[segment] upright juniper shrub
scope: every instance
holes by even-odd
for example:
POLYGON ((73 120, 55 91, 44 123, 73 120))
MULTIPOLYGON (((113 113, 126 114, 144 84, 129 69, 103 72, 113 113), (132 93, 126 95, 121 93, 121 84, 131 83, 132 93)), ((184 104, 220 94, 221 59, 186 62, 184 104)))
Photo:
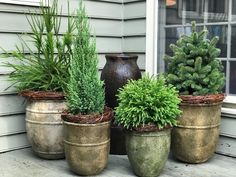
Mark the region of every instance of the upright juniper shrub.
POLYGON ((103 87, 103 83, 98 77, 98 72, 97 68, 98 60, 98 56, 96 50, 96 46, 95 37, 91 38, 90 30, 90 26, 88 21, 88 17, 86 14, 84 6, 81 0, 80 4, 80 8, 78 9, 76 21, 76 26, 78 34, 75 37, 74 47, 73 52, 73 58, 71 61, 69 73, 70 73, 70 77, 69 82, 67 86, 67 100, 69 112, 75 115, 78 114, 88 114, 99 113, 103 112, 104 107, 105 103, 105 96, 103 87))
POLYGON ((179 91, 181 95, 201 95, 214 94, 221 93, 224 86, 225 81, 225 77, 223 72, 223 66, 220 60, 216 59, 220 54, 221 50, 215 47, 219 39, 218 37, 215 37, 210 40, 207 37, 208 32, 206 28, 199 32, 196 31, 196 26, 195 22, 192 22, 192 33, 190 36, 184 35, 175 43, 177 44, 171 44, 170 47, 173 52, 173 56, 166 56, 165 59, 167 63, 167 82, 173 84, 179 91))

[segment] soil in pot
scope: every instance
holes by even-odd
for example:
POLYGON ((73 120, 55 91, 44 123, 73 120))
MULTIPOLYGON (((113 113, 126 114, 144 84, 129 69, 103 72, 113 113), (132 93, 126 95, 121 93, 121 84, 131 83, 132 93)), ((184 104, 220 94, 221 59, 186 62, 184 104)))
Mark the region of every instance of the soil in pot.
POLYGON ((219 136, 219 131, 221 111, 221 105, 225 95, 219 94, 220 95, 196 96, 185 96, 181 97, 182 101, 180 107, 182 111, 182 114, 177 126, 173 128, 172 134, 172 138, 171 147, 173 154, 176 158, 182 161, 190 163, 201 163, 206 161, 210 159, 213 155, 216 149, 217 144, 219 136))
POLYGON ((63 127, 61 118, 61 114, 66 108, 64 97, 62 93, 52 92, 40 92, 26 91, 19 94, 27 98, 26 115, 26 126, 27 136, 29 141, 32 146, 33 152, 38 156, 42 158, 49 159, 57 159, 64 158, 63 130, 63 127))
POLYGON ((62 113, 62 117, 64 124, 64 135, 65 155, 68 163, 72 171, 80 175, 94 175, 98 174, 106 167, 109 153, 110 149, 110 121, 112 117, 112 110, 107 108, 102 115, 74 115, 76 116, 71 115, 66 112, 62 113))

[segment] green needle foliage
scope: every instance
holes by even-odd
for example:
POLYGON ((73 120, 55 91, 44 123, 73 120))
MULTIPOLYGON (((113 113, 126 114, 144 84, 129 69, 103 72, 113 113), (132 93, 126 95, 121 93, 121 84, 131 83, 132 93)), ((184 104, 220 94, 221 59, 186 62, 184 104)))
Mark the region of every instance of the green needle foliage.
POLYGON ((151 77, 147 75, 142 78, 143 79, 129 81, 123 88, 119 89, 118 96, 119 105, 115 110, 115 116, 116 114, 115 120, 117 123, 122 125, 128 129, 131 129, 140 125, 151 123, 156 124, 160 129, 168 125, 174 126, 177 122, 177 119, 180 113, 179 106, 180 100, 178 97, 178 93, 174 87, 170 85, 166 85, 165 81, 163 76, 157 77, 151 77))
MULTIPOLYGON (((26 17, 31 28, 32 34, 26 34, 29 39, 29 41, 20 37, 21 45, 16 45, 16 51, 10 52, 5 51, 7 50, 1 49, 6 53, 5 56, 8 57, 13 57, 15 60, 14 64, 9 62, 4 65, 8 67, 15 69, 10 75, 10 79, 15 85, 18 91, 28 90, 39 91, 63 91, 65 87, 67 81, 69 77, 69 73, 68 71, 70 60, 72 53, 72 42, 74 27, 74 23, 71 17, 68 18, 68 24, 66 33, 62 35, 60 34, 61 18, 58 12, 58 5, 57 0, 54 0, 51 7, 45 8, 42 3, 39 8, 41 15, 38 15, 34 12, 30 12, 32 15, 26 17)), ((69 3, 68 8, 69 10, 69 3)))
POLYGON ((215 47, 219 39, 218 37, 215 37, 210 40, 207 37, 208 31, 205 29, 199 32, 196 31, 196 26, 195 22, 192 22, 192 32, 191 36, 183 35, 175 44, 171 44, 170 47, 174 53, 173 56, 166 56, 165 59, 168 65, 167 76, 167 82, 173 84, 179 91, 181 95, 199 95, 216 94, 221 92, 225 82, 225 77, 223 72, 223 66, 220 60, 216 59, 220 54, 221 50, 215 47))
POLYGON ((90 27, 84 6, 80 0, 80 7, 77 13, 76 26, 78 33, 75 37, 74 47, 73 54, 73 58, 71 61, 69 73, 70 73, 70 77, 69 82, 67 86, 67 100, 69 112, 75 115, 78 114, 95 114, 103 112, 105 101, 105 96, 103 87, 103 83, 98 77, 98 72, 97 68, 98 60, 98 56, 96 50, 96 44, 95 37, 93 38, 90 37, 90 27))

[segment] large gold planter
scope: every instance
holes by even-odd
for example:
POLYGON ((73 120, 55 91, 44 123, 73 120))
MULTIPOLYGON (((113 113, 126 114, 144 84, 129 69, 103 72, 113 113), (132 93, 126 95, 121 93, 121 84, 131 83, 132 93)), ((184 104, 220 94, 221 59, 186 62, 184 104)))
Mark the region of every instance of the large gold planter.
POLYGON ((94 175, 98 174, 106 167, 109 153, 110 149, 110 121, 101 123, 91 124, 83 124, 75 123, 64 121, 64 137, 65 153, 66 159, 72 171, 80 175, 94 175))
POLYGON ((61 118, 61 114, 64 109, 66 109, 66 105, 64 100, 28 100, 26 108, 26 124, 27 136, 30 143, 35 154, 42 158, 49 159, 57 159, 64 158, 63 132, 63 127, 61 118))
POLYGON ((178 159, 185 162, 192 163, 199 163, 204 162, 211 158, 215 152, 219 136, 219 129, 220 123, 221 109, 222 101, 217 103, 197 104, 181 103, 180 107, 182 111, 182 115, 178 123, 177 127, 173 128, 172 135, 172 151, 174 156, 178 159))

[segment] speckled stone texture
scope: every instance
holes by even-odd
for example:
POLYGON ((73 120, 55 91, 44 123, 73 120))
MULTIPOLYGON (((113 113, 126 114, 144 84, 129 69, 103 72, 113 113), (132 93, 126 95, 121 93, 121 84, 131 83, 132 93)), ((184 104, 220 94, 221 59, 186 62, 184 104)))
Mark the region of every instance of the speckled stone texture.
POLYGON ((170 134, 171 130, 169 129, 165 129, 167 130, 152 132, 141 132, 127 131, 126 136, 126 148, 128 156, 130 162, 134 172, 137 176, 144 177, 155 177, 159 175, 164 167, 169 153, 170 147, 170 134))
POLYGON ((182 114, 178 122, 178 125, 172 129, 171 148, 173 153, 176 158, 182 161, 190 163, 201 163, 206 161, 210 159, 213 155, 216 149, 217 144, 219 137, 221 117, 221 108, 222 102, 217 103, 205 104, 187 104, 185 103, 180 105, 180 109, 182 110, 182 114))
POLYGON ((35 154, 42 158, 49 159, 59 159, 65 157, 64 153, 63 134, 63 127, 61 117, 61 112, 66 109, 66 105, 64 100, 28 100, 26 108, 26 124, 27 136, 30 143, 35 154))

